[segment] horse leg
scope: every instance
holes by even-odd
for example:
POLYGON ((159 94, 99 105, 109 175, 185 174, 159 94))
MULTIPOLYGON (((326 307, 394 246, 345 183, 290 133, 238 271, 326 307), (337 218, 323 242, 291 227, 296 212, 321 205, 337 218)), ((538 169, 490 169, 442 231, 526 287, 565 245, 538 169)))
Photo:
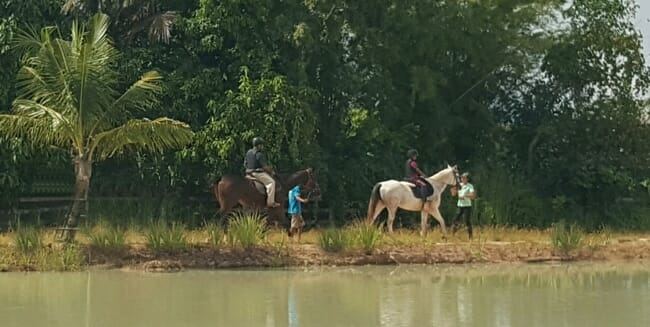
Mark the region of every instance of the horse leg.
POLYGON ((447 233, 446 229, 445 222, 438 208, 434 208, 431 212, 432 216, 437 220, 441 227, 442 235, 443 239, 446 239, 446 235, 447 233))
POLYGON ((388 219, 387 224, 388 222, 388 228, 389 234, 393 234, 393 224, 396 214, 397 208, 390 208, 389 206, 388 211, 388 219))
POLYGON ((422 210, 421 213, 421 230, 420 235, 423 237, 425 237, 427 232, 428 226, 428 218, 429 214, 428 211, 422 210))
POLYGON ((220 208, 218 212, 218 218, 221 223, 225 225, 227 225, 228 215, 237 204, 238 202, 223 198, 220 202, 220 208))

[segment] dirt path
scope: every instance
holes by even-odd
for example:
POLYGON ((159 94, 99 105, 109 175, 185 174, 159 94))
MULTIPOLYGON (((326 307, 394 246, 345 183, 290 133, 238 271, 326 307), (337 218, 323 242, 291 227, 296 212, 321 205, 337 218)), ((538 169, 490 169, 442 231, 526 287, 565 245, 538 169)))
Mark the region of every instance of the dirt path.
POLYGON ((638 239, 625 241, 616 241, 606 245, 585 247, 567 254, 554 251, 550 244, 519 241, 515 242, 485 242, 480 244, 458 243, 437 243, 427 246, 383 246, 368 253, 360 250, 353 250, 340 253, 326 253, 314 244, 289 244, 283 247, 271 248, 237 249, 225 248, 217 249, 206 246, 193 246, 191 249, 174 253, 157 253, 140 246, 134 246, 122 253, 112 253, 87 248, 87 262, 90 267, 99 268, 117 268, 153 271, 176 271, 184 269, 255 268, 268 267, 307 266, 380 265, 461 263, 533 263, 555 261, 650 261, 650 239, 638 239))

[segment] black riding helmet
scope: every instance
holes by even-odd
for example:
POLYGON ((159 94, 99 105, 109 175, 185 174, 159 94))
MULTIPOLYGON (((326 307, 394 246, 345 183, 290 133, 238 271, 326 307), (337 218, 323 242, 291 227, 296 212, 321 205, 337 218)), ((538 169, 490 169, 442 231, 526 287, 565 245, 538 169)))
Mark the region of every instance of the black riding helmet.
POLYGON ((413 149, 409 149, 407 153, 407 157, 412 158, 410 157, 417 156, 419 155, 417 150, 413 149))
POLYGON ((253 146, 258 146, 256 145, 264 144, 264 140, 260 137, 255 137, 253 140, 253 146))

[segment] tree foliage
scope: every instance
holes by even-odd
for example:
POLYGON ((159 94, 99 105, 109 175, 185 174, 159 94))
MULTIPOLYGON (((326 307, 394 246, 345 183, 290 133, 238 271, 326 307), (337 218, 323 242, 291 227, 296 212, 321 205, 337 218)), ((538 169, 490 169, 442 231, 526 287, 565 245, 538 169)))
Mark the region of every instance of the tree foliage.
POLYGON ((3 136, 14 138, 23 138, 36 146, 61 148, 69 152, 74 162, 76 181, 75 203, 69 218, 70 226, 75 228, 81 207, 80 202, 86 200, 92 174, 92 163, 130 151, 157 152, 184 146, 191 141, 193 133, 187 124, 169 118, 145 119, 129 119, 134 110, 148 108, 155 104, 160 90, 161 75, 154 71, 146 73, 123 93, 117 90, 119 76, 113 67, 119 54, 112 44, 107 33, 110 18, 102 14, 95 14, 86 25, 73 21, 70 40, 61 38, 62 33, 55 27, 45 27, 38 33, 34 31, 22 31, 15 39, 17 49, 24 54, 17 79, 17 98, 13 101, 13 114, 0 114, 3 136))
MULTIPOLYGON (((418 148, 425 173, 433 173, 449 162, 473 171, 481 197, 478 211, 494 222, 527 225, 547 225, 561 216, 591 225, 618 223, 607 213, 628 208, 615 199, 632 198, 643 203, 649 199, 642 184, 649 162, 646 95, 649 75, 641 49, 640 36, 632 24, 636 8, 632 0, 460 0, 388 0, 366 1, 317 0, 254 1, 246 0, 209 0, 193 1, 159 0, 155 1, 67 1, 76 16, 90 16, 100 11, 109 14, 115 23, 109 29, 124 56, 115 60, 114 74, 124 77, 114 88, 127 88, 123 81, 145 77, 144 85, 155 84, 164 105, 138 101, 143 114, 185 121, 198 130, 190 146, 174 154, 140 156, 135 162, 127 158, 109 161, 99 167, 102 177, 117 171, 133 175, 132 183, 151 184, 150 193, 203 194, 206 176, 241 172, 243 156, 255 134, 267 139, 271 161, 281 172, 311 165, 317 169, 327 207, 338 208, 366 202, 370 187, 379 180, 401 177, 406 149, 418 148), (145 42, 143 31, 150 28, 154 15, 174 13, 173 27, 162 34, 164 43, 145 42), (166 78, 146 80, 151 69, 166 78)), ((4 0, 19 11, 0 20, 0 56, 15 56, 6 46, 15 35, 16 27, 27 23, 47 26, 67 15, 49 12, 49 6, 4 0)), ((14 84, 23 91, 24 70, 17 84, 7 78, 0 83, 0 104, 14 101, 14 84)), ((120 143, 127 130, 166 121, 136 121, 103 137, 120 143)), ((113 93, 86 94, 113 109, 106 115, 124 122, 124 115, 103 100, 113 93)), ((66 122, 43 108, 39 114, 65 127, 66 122)), ((108 156, 122 149, 114 144, 95 153, 108 156)), ((36 106, 19 101, 16 109, 34 113, 36 106)), ((17 69, 1 67, 3 76, 11 76, 17 69)), ((638 219, 632 226, 650 225, 638 219)), ((59 94, 56 101, 63 102, 65 94, 59 94)))

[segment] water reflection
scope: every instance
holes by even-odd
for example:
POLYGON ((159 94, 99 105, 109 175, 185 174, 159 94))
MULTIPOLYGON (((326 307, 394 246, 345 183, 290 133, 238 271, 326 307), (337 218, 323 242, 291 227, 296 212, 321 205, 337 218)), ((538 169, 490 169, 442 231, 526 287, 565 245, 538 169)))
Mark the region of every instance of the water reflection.
POLYGON ((610 326, 615 325, 650 326, 650 268, 642 264, 602 265, 457 266, 418 266, 312 269, 301 271, 193 271, 174 274, 148 274, 137 272, 116 272, 0 274, 0 306, 1 326, 158 326, 410 326, 610 326))

